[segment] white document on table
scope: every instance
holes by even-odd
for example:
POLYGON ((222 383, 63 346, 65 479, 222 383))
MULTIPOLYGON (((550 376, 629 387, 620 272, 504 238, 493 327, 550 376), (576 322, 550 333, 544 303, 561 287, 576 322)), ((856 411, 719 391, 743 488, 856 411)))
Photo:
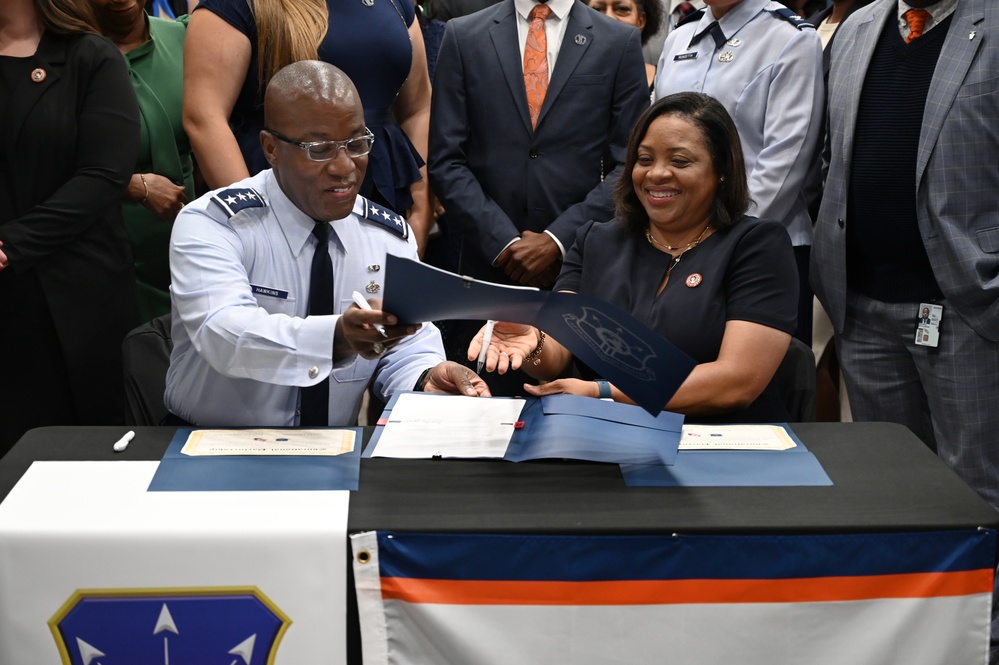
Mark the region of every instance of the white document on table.
POLYGON ((417 459, 441 457, 454 458, 502 458, 505 454, 526 399, 498 399, 463 396, 451 396, 447 400, 432 394, 406 393, 399 396, 389 415, 371 457, 413 458, 417 459))
POLYGON ((783 426, 772 425, 721 425, 717 426, 697 425, 683 425, 679 450, 785 450, 793 448, 797 445, 783 426))

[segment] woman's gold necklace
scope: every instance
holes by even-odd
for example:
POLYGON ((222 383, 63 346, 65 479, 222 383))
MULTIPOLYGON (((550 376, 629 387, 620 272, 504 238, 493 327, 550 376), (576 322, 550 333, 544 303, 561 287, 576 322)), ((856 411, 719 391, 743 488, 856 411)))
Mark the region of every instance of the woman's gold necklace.
POLYGON ((703 239, 710 225, 710 221, 704 228, 698 237, 681 249, 680 246, 673 246, 656 240, 651 233, 651 227, 647 228, 646 233, 646 237, 650 244, 661 247, 669 252, 674 252, 680 249, 680 255, 698 245, 703 239))
POLYGON ((667 270, 660 289, 662 289, 668 281, 671 273, 686 252, 692 249, 700 244, 704 238, 707 231, 711 226, 709 221, 698 237, 681 249, 679 246, 675 247, 667 244, 661 243, 654 238, 651 233, 651 229, 647 227, 646 234, 647 239, 651 245, 663 247, 670 252, 680 250, 678 254, 672 260, 667 270))

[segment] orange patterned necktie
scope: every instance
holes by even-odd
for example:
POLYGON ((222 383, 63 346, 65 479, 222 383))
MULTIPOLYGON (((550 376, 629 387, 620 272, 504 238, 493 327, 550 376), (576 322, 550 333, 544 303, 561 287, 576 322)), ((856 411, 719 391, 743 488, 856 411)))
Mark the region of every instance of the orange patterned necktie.
POLYGON ((547 56, 547 40, 545 28, 545 20, 551 12, 550 8, 542 3, 534 6, 529 15, 530 25, 524 52, 524 79, 532 127, 536 127, 540 112, 545 96, 549 81, 549 68, 547 56))
POLYGON ((930 17, 930 13, 923 9, 910 9, 904 15, 910 31, 906 41, 907 45, 922 35, 926 20, 930 17))

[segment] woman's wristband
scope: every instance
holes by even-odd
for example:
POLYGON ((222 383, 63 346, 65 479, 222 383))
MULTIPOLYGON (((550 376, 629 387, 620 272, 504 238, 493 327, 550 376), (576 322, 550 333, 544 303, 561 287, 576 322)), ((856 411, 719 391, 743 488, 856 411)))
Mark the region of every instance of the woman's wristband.
POLYGON ((140 173, 139 176, 144 189, 144 194, 143 198, 138 203, 143 204, 147 201, 149 193, 148 186, 144 174, 140 173))
POLYGON ((539 340, 537 345, 534 350, 529 353, 524 359, 524 362, 529 362, 535 366, 539 365, 541 361, 540 357, 542 353, 546 338, 544 331, 538 330, 539 336, 539 340))
POLYGON ((598 389, 598 399, 607 399, 612 398, 612 394, 611 387, 609 382, 603 379, 598 379, 594 381, 597 385, 598 389))

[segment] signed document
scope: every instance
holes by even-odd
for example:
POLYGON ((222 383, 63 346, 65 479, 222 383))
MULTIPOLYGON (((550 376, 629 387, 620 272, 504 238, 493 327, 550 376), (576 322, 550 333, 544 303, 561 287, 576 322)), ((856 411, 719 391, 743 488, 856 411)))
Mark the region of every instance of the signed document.
POLYGON ((404 393, 399 396, 387 419, 371 457, 418 458, 446 457, 451 458, 503 458, 505 454, 525 403, 525 399, 481 398, 465 396, 442 396, 422 393, 404 393))
POLYGON ((683 425, 679 450, 787 450, 797 446, 785 428, 777 425, 723 425, 717 426, 695 425, 683 425))
POLYGON ((355 445, 355 432, 351 430, 319 429, 315 430, 281 430, 248 429, 244 430, 193 430, 181 451, 184 455, 195 456, 309 456, 335 456, 352 452, 355 445))

